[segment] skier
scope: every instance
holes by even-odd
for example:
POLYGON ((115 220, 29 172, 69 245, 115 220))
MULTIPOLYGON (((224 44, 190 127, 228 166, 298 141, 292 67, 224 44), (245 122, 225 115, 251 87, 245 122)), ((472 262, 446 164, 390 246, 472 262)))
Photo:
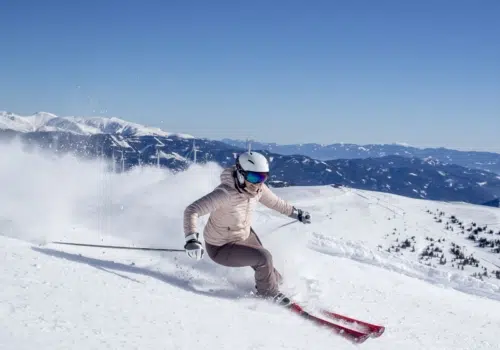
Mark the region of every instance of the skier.
POLYGON ((185 244, 184 249, 189 257, 198 260, 202 259, 204 250, 199 238, 197 227, 197 219, 202 216, 211 213, 203 233, 206 252, 215 263, 230 267, 238 267, 251 266, 255 272, 254 276, 256 285, 257 295, 264 298, 269 298, 282 305, 290 304, 290 299, 279 291, 279 286, 282 281, 282 276, 274 267, 271 253, 265 249, 257 235, 251 226, 252 214, 258 202, 283 214, 307 224, 311 222, 310 214, 293 206, 275 195, 265 183, 269 175, 269 165, 267 159, 261 154, 250 150, 239 155, 234 166, 224 169, 220 176, 221 183, 211 192, 190 204, 184 211, 184 224, 185 244))

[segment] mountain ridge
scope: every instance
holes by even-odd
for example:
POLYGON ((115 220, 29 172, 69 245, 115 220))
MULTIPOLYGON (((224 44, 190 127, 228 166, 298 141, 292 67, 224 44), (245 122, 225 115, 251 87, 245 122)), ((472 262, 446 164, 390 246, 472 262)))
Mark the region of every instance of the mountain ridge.
MULTIPOLYGON (((26 150, 38 148, 52 151, 60 155, 71 153, 86 158, 102 157, 109 160, 110 171, 125 171, 144 165, 166 167, 175 172, 183 171, 190 167, 194 159, 201 163, 214 162, 224 167, 233 165, 235 156, 246 149, 246 144, 240 147, 216 140, 202 139, 165 132, 160 133, 137 124, 111 118, 61 118, 49 113, 38 113, 29 118, 20 118, 16 115, 3 113, 3 128, 0 127, 0 141, 9 142, 19 138, 26 150), (9 120, 16 124, 18 131, 5 126, 9 120)), ((269 186, 276 187, 322 185, 342 186, 397 194, 415 198, 430 199, 449 201, 461 201, 477 204, 489 203, 500 197, 500 174, 475 167, 468 167, 450 162, 450 160, 429 156, 420 158, 406 152, 402 155, 390 154, 365 157, 322 160, 303 154, 286 155, 263 149, 262 151, 270 161, 272 171, 269 186)), ((259 149, 258 145, 252 144, 252 149, 259 149)))
MULTIPOLYGON (((332 185, 372 190, 403 195, 416 198, 450 201, 462 201, 477 204, 482 204, 500 197, 500 175, 482 170, 466 168, 458 165, 446 164, 432 158, 422 159, 391 155, 382 157, 359 159, 342 159, 323 161, 302 155, 291 156, 261 151, 269 159, 271 168, 270 187, 280 187, 321 185, 332 185)), ((7 143, 19 138, 25 149, 43 149, 61 155, 69 153, 90 159, 99 157, 107 159, 110 165, 109 171, 127 171, 144 165, 165 167, 175 172, 184 171, 193 164, 195 150, 198 163, 214 162, 224 167, 233 166, 236 155, 244 150, 219 141, 204 139, 191 139, 172 137, 143 136, 127 137, 112 134, 80 135, 64 132, 35 132, 23 133, 0 130, 0 140, 7 143)))
MULTIPOLYGON (((391 155, 397 155, 420 158, 425 158, 432 157, 444 163, 452 163, 472 168, 480 169, 493 172, 500 174, 500 154, 495 152, 473 151, 465 151, 442 147, 415 147, 399 143, 385 144, 368 144, 338 143, 327 144, 313 143, 282 144, 257 142, 252 141, 252 147, 257 150, 266 150, 281 154, 288 155, 303 154, 319 160, 344 159, 369 158, 380 157, 391 155)), ((237 147, 244 147, 246 141, 224 138, 221 141, 237 147)))
POLYGON ((82 135, 92 135, 101 133, 108 134, 117 134, 125 136, 160 136, 167 137, 171 136, 187 138, 194 138, 192 135, 180 133, 170 133, 159 128, 146 126, 114 117, 106 117, 92 116, 88 117, 68 116, 61 117, 51 113, 44 112, 40 112, 27 116, 23 116, 13 113, 4 111, 0 111, 0 129, 22 132, 53 131, 69 132, 82 135))

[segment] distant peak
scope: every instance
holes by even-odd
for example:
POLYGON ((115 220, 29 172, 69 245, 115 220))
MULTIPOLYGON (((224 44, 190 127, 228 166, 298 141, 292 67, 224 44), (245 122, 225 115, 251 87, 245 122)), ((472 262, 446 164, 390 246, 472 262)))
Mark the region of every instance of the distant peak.
POLYGON ((20 132, 53 131, 68 132, 85 135, 100 134, 124 134, 127 136, 153 136, 168 137, 173 136, 181 138, 194 138, 192 135, 168 132, 156 127, 147 126, 134 122, 127 121, 118 117, 96 116, 70 116, 60 117, 50 112, 40 111, 30 115, 24 116, 5 111, 0 111, 0 129, 7 129, 20 132))
POLYGON ((35 113, 34 112, 33 116, 47 116, 54 117, 54 118, 58 116, 54 114, 49 112, 40 111, 35 113))

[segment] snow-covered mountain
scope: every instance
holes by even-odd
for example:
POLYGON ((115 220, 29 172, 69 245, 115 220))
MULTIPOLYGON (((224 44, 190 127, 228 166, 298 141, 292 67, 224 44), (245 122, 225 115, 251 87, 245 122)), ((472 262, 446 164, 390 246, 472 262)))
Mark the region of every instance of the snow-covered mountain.
MULTIPOLYGON (((271 152, 286 155, 305 155, 318 160, 372 158, 383 157, 393 155, 418 158, 432 158, 438 160, 443 163, 460 165, 465 167, 490 171, 500 174, 500 154, 492 152, 462 151, 442 147, 436 148, 422 148, 414 147, 403 144, 366 144, 362 145, 346 143, 322 144, 315 143, 293 144, 282 144, 272 143, 252 142, 253 148, 258 149, 267 150, 271 152)), ((221 141, 236 147, 245 147, 246 141, 230 139, 223 139, 221 141)))
MULTIPOLYGON (((0 348, 11 349, 185 349, 227 350, 238 349, 279 350, 360 349, 326 329, 317 327, 281 308, 247 296, 254 287, 252 268, 232 269, 214 264, 207 255, 199 262, 192 261, 182 252, 164 253, 65 246, 50 243, 55 240, 86 243, 175 248, 183 247, 182 213, 186 205, 210 191, 218 182, 220 168, 213 164, 193 166, 178 176, 165 169, 145 168, 123 173, 109 173, 99 161, 82 162, 73 157, 51 159, 37 154, 12 150, 0 153, 0 182, 4 184, 0 203, 0 348)), ((312 224, 291 223, 291 219, 258 205, 252 224, 263 243, 271 251, 276 266, 285 276, 283 291, 292 295, 314 313, 317 307, 325 307, 387 327, 381 338, 367 340, 361 347, 368 350, 472 349, 477 350, 498 349, 498 329, 500 325, 500 285, 497 248, 500 229, 500 210, 490 207, 415 199, 371 191, 323 186, 272 189, 281 197, 312 214, 312 224)), ((205 215, 199 221, 200 232, 207 219, 205 215)))
MULTIPOLYGON (((214 161, 222 166, 234 165, 234 155, 243 151, 243 148, 214 140, 196 139, 189 135, 172 134, 114 118, 100 118, 60 117, 47 113, 39 113, 24 118, 10 113, 1 113, 0 141, 13 139, 17 135, 30 148, 43 148, 62 154, 70 152, 87 158, 104 157, 114 161, 113 170, 129 170, 136 166, 149 165, 159 165, 178 171, 186 170, 191 164, 195 154, 198 162, 214 161), (192 149, 196 142, 196 152, 192 149)), ((336 184, 354 188, 380 191, 418 198, 453 201, 461 201, 478 204, 490 203, 500 197, 500 175, 475 167, 466 167, 453 164, 449 159, 444 161, 432 156, 421 158, 413 156, 408 152, 403 155, 380 155, 370 158, 321 160, 309 156, 297 154, 289 155, 267 151, 263 151, 271 161, 272 175, 269 184, 275 187, 295 185, 319 185, 336 184)), ((257 143, 254 148, 259 148, 257 143)))
MULTIPOLYGON (((323 161, 300 155, 284 155, 263 151, 271 162, 271 176, 269 184, 274 187, 336 184, 359 189, 366 189, 403 195, 417 198, 454 201, 461 201, 478 204, 486 203, 500 197, 500 176, 494 173, 450 164, 445 164, 433 158, 422 159, 398 156, 390 156, 361 159, 348 159, 323 161)), ((0 141, 18 135, 30 149, 40 148, 61 154, 72 153, 87 158, 104 157, 114 161, 112 168, 119 171, 127 171, 141 165, 159 165, 177 171, 184 171, 193 163, 195 153, 192 146, 196 145, 197 163, 214 162, 222 166, 234 165, 234 156, 244 150, 219 141, 203 139, 192 139, 172 137, 142 136, 128 137, 110 134, 81 135, 67 132, 34 132, 26 133, 4 132, 0 131, 0 141)))
POLYGON ((416 198, 455 201, 463 201, 477 204, 484 203, 500 196, 500 175, 476 169, 470 169, 452 164, 444 164, 432 158, 422 159, 411 157, 394 156, 360 159, 342 159, 322 161, 299 155, 291 156, 275 155, 264 151, 272 161, 273 167, 277 170, 270 179, 287 182, 291 185, 302 185, 335 184, 350 187, 392 193, 416 198))
POLYGON ((125 137, 140 136, 156 136, 169 137, 174 136, 184 138, 193 138, 192 135, 177 133, 170 133, 157 128, 144 126, 139 124, 130 122, 114 117, 109 118, 103 117, 76 117, 74 116, 60 117, 50 113, 43 112, 39 112, 29 116, 21 116, 10 112, 0 111, 0 129, 22 132, 35 132, 50 131, 69 132, 81 135, 107 134, 120 135, 125 137))

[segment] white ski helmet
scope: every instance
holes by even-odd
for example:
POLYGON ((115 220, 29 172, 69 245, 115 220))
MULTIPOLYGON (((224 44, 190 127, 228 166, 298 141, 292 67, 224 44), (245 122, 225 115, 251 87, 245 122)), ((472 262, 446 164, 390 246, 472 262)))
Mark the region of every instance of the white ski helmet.
POLYGON ((255 184, 264 182, 268 178, 269 174, 269 164, 265 156, 259 153, 252 151, 248 151, 239 155, 236 162, 236 166, 239 178, 241 184, 243 179, 251 183, 255 184))

